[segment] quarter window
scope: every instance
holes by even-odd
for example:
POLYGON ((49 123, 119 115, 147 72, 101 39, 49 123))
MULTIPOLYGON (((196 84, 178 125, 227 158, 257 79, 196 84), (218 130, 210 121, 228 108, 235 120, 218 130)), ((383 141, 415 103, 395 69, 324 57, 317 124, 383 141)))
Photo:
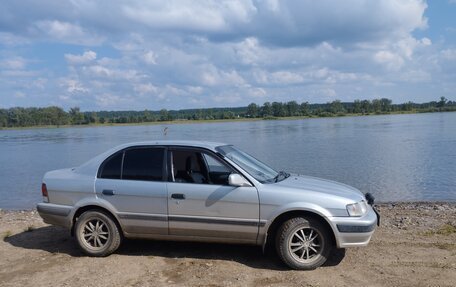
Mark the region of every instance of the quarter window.
POLYGON ((164 153, 164 149, 160 148, 138 148, 136 149, 132 149, 126 150, 123 162, 123 166, 122 179, 131 180, 160 181, 163 179, 163 171, 164 153))
POLYGON ((120 152, 110 157, 104 164, 101 171, 100 178, 113 179, 120 179, 121 177, 121 168, 122 162, 123 152, 120 152))

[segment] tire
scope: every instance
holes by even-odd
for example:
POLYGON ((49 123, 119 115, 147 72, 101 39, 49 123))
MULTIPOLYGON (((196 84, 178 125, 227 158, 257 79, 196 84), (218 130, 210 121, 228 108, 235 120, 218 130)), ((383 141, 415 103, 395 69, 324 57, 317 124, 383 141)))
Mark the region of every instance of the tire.
POLYGON ((293 269, 300 270, 311 270, 321 266, 321 265, 325 263, 333 247, 332 238, 329 232, 325 226, 317 220, 312 218, 305 218, 297 217, 285 221, 278 230, 276 236, 276 246, 277 252, 281 260, 288 266, 293 269))
POLYGON ((83 252, 88 255, 98 257, 105 257, 117 250, 121 242, 121 235, 118 226, 112 217, 106 213, 101 211, 90 210, 83 213, 78 219, 75 226, 75 233, 78 245, 83 252))

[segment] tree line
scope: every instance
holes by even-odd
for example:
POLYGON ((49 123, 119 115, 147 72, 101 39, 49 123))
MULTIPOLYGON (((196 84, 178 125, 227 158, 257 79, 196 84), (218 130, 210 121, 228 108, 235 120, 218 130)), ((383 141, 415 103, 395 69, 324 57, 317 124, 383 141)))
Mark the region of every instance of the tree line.
POLYGON ((385 114, 403 112, 431 112, 456 111, 456 101, 448 101, 445 97, 441 97, 439 101, 433 101, 425 103, 416 103, 410 102, 399 104, 393 104, 391 99, 384 98, 369 100, 356 100, 352 102, 342 102, 338 100, 323 104, 310 104, 306 102, 299 103, 295 101, 281 102, 266 102, 261 105, 252 103, 245 107, 171 110, 162 109, 155 111, 109 111, 83 112, 77 107, 71 108, 68 112, 57 106, 38 108, 27 108, 17 107, 6 109, 0 109, 0 128, 6 128, 40 126, 82 125, 99 124, 138 123, 183 120, 212 120, 246 118, 257 118, 272 119, 286 117, 326 117, 354 115, 385 114))

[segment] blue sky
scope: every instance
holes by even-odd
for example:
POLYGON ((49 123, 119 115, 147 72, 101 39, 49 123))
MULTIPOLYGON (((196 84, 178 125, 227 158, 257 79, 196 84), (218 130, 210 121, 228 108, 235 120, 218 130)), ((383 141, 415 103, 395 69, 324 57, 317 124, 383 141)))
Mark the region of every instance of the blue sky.
POLYGON ((56 105, 65 108, 79 106, 83 110, 144 110, 237 106, 268 101, 290 101, 321 103, 336 100, 348 101, 386 97, 397 103, 409 101, 420 102, 435 100, 442 96, 456 101, 456 0, 379 0, 313 1, 309 0, 223 1, 160 1, 76 0, 68 1, 38 0, 7 1, 0 2, 0 108, 56 105))

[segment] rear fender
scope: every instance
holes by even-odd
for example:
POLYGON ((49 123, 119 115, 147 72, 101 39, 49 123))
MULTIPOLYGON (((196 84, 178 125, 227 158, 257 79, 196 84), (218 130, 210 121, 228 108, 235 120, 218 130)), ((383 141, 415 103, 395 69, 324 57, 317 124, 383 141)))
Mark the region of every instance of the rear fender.
POLYGON ((78 211, 79 210, 88 206, 93 206, 94 208, 98 207, 107 210, 116 220, 121 226, 122 228, 121 222, 118 217, 118 212, 116 208, 109 202, 103 199, 96 197, 92 197, 94 198, 85 198, 79 201, 75 204, 75 207, 71 213, 72 223, 71 229, 73 229, 73 225, 75 221, 75 216, 78 211))

